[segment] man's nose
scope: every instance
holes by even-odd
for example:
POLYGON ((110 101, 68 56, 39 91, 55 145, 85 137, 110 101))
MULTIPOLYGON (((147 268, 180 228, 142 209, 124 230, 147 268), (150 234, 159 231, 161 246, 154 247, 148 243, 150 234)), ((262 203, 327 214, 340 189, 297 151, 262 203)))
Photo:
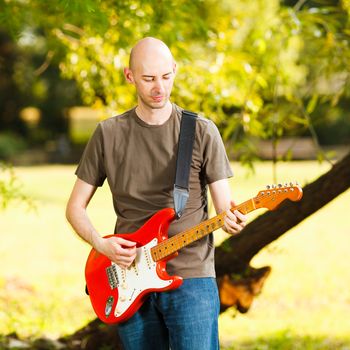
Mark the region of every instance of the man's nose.
POLYGON ((155 82, 154 89, 155 89, 160 92, 163 92, 164 90, 164 86, 162 81, 160 80, 155 80, 155 82))

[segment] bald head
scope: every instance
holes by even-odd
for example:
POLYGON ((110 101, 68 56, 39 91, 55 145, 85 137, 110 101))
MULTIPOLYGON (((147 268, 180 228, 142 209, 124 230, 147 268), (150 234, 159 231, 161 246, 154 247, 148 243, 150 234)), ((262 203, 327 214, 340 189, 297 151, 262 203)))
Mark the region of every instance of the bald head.
POLYGON ((169 62, 173 65, 174 60, 169 48, 165 43, 158 39, 151 37, 146 37, 137 42, 135 46, 131 50, 129 61, 129 68, 133 71, 139 68, 139 66, 148 61, 153 61, 156 59, 161 59, 169 62))
POLYGON ((176 64, 170 51, 166 44, 160 40, 150 37, 146 37, 138 42, 133 48, 130 55, 129 67, 124 69, 124 74, 127 81, 135 86, 138 96, 138 108, 153 110, 162 110, 165 108, 171 109, 170 97, 176 73, 176 64))

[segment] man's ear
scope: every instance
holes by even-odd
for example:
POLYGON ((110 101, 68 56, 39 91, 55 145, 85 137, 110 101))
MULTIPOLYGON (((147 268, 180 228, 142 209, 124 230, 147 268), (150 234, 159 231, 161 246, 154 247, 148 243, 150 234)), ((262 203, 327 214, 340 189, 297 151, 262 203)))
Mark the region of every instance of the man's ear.
POLYGON ((134 84, 134 78, 132 72, 130 68, 124 68, 124 75, 128 83, 134 84))

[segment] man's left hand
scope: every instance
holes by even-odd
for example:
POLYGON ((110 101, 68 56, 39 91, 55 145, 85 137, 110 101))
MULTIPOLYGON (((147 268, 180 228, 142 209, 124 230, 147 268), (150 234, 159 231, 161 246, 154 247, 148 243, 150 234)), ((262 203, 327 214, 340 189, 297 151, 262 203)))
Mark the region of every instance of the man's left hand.
MULTIPOLYGON (((223 228, 224 231, 231 234, 236 234, 240 232, 246 225, 247 217, 236 209, 233 213, 231 210, 226 210, 226 215, 224 219, 225 222, 223 228)), ((232 206, 234 206, 234 204, 232 201, 232 206)))

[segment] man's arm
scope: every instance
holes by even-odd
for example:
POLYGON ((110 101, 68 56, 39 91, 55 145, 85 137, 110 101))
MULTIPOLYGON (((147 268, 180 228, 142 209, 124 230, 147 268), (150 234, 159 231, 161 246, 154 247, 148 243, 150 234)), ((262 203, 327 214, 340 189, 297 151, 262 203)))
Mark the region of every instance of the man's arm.
POLYGON ((97 187, 93 186, 78 178, 74 186, 66 208, 66 217, 69 222, 75 231, 81 238, 87 242, 99 252, 122 267, 129 267, 136 256, 136 244, 132 242, 119 237, 113 237, 106 239, 102 238, 92 224, 87 214, 86 209, 95 192, 97 187))
POLYGON ((223 179, 209 184, 209 188, 210 192, 217 215, 218 214, 226 210, 225 223, 223 229, 230 234, 234 234, 238 233, 243 229, 246 224, 246 216, 236 210, 232 213, 229 209, 235 205, 235 202, 231 198, 231 190, 227 179, 223 179))

